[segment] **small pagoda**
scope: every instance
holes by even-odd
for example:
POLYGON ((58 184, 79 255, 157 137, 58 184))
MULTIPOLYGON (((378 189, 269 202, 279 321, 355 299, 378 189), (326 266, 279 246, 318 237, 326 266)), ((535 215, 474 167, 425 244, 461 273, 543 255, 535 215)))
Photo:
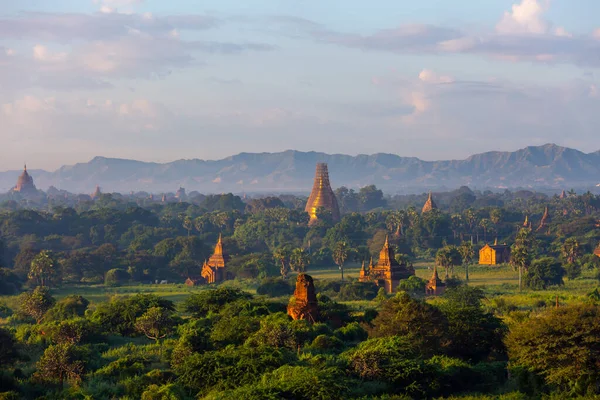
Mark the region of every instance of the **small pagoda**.
POLYGON ((427 283, 425 287, 425 291, 426 295, 437 296, 443 294, 446 288, 446 285, 439 277, 437 269, 437 265, 434 265, 434 269, 433 274, 431 278, 427 283))

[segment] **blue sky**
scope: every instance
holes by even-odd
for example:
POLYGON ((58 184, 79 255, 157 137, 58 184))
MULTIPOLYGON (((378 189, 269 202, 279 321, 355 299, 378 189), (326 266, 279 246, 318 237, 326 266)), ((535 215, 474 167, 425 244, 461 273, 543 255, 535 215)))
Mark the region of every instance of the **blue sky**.
POLYGON ((242 152, 280 151, 291 149, 353 154, 385 152, 431 160, 464 158, 473 153, 494 150, 509 150, 552 142, 589 152, 600 149, 600 107, 600 8, 596 0, 424 0, 417 2, 382 0, 275 1, 105 0, 0 0, 0 170, 15 169, 26 160, 31 168, 53 169, 62 165, 86 161, 97 155, 164 162, 182 158, 216 159, 242 152))

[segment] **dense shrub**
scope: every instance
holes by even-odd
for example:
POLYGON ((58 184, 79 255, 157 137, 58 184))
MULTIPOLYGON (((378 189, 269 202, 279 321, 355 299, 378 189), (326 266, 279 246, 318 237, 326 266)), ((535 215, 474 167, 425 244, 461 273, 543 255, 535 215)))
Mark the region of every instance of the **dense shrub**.
POLYGON ((556 259, 551 257, 545 257, 535 260, 524 275, 523 280, 525 286, 535 290, 541 290, 545 289, 549 286, 556 285, 562 285, 565 274, 566 273, 560 262, 556 259))
POLYGON ((13 295, 18 294, 21 289, 21 282, 17 275, 16 275, 10 270, 6 268, 0 268, 0 295, 13 295))
POLYGON ((209 351, 201 354, 195 353, 185 360, 175 371, 178 375, 178 382, 189 389, 202 393, 206 393, 212 390, 218 391, 226 389, 231 389, 254 382, 259 374, 269 372, 287 364, 293 364, 296 359, 295 354, 286 350, 262 346, 260 347, 243 347, 235 348, 229 347, 219 351, 209 351))
POLYGON ((372 300, 377 296, 378 288, 377 286, 371 283, 356 282, 352 282, 341 286, 338 297, 338 299, 342 301, 363 300, 372 300))
POLYGON ((199 318, 204 317, 211 312, 217 312, 226 304, 242 299, 250 299, 251 295, 238 289, 224 288, 220 288, 216 289, 212 289, 191 295, 184 301, 184 308, 186 312, 191 313, 194 317, 199 318))
POLYGON ((257 289, 257 294, 261 295, 265 295, 271 297, 289 296, 294 293, 294 289, 289 282, 280 278, 269 278, 264 280, 263 280, 257 289))
POLYGON ((70 295, 58 301, 44 316, 44 321, 60 321, 78 316, 83 317, 89 304, 89 301, 81 296, 77 295, 70 295))
POLYGON ((123 335, 132 335, 136 333, 135 324, 136 320, 152 307, 159 307, 170 311, 174 311, 174 306, 172 302, 154 295, 140 294, 128 298, 116 299, 108 303, 101 303, 92 314, 90 319, 108 333, 115 333, 123 335))
POLYGON ((118 286, 128 282, 131 277, 127 271, 119 268, 115 268, 110 270, 106 272, 104 283, 108 286, 118 286))

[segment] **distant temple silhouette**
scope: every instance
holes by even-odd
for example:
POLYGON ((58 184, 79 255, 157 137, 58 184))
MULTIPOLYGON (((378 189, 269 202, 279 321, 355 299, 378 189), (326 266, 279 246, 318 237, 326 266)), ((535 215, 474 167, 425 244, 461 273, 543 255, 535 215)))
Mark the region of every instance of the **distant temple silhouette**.
POLYGON ((322 208, 331 212, 333 221, 336 222, 340 220, 340 213, 337 200, 330 184, 327 163, 317 163, 314 184, 306 205, 305 210, 310 216, 310 220, 309 224, 313 224, 318 220, 317 213, 318 209, 322 208))
POLYGON ((37 189, 34 184, 33 178, 28 174, 26 164, 25 164, 23 172, 19 177, 16 185, 13 189, 13 192, 16 192, 24 194, 37 194, 37 189))

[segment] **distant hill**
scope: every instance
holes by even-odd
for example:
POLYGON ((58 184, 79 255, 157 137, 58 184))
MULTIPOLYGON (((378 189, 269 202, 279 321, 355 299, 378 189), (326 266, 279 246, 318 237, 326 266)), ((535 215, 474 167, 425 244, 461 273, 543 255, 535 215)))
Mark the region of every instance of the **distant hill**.
MULTIPOLYGON (((180 186, 205 193, 236 192, 310 192, 316 162, 328 162, 333 187, 346 186, 353 189, 374 183, 387 193, 416 192, 432 189, 453 188, 465 185, 475 188, 551 188, 562 189, 592 187, 600 182, 600 151, 587 154, 577 150, 549 144, 542 146, 528 147, 512 152, 490 152, 474 155, 463 160, 429 161, 383 153, 353 156, 289 150, 277 153, 243 153, 220 160, 180 160, 162 164, 131 160, 97 157, 88 162, 63 167, 53 172, 34 170, 30 171, 38 188, 45 190, 50 186, 74 192, 91 193, 98 184, 106 191, 127 193, 131 191, 173 192, 180 186)), ((8 191, 14 184, 21 171, 0 172, 0 191, 8 191)))

